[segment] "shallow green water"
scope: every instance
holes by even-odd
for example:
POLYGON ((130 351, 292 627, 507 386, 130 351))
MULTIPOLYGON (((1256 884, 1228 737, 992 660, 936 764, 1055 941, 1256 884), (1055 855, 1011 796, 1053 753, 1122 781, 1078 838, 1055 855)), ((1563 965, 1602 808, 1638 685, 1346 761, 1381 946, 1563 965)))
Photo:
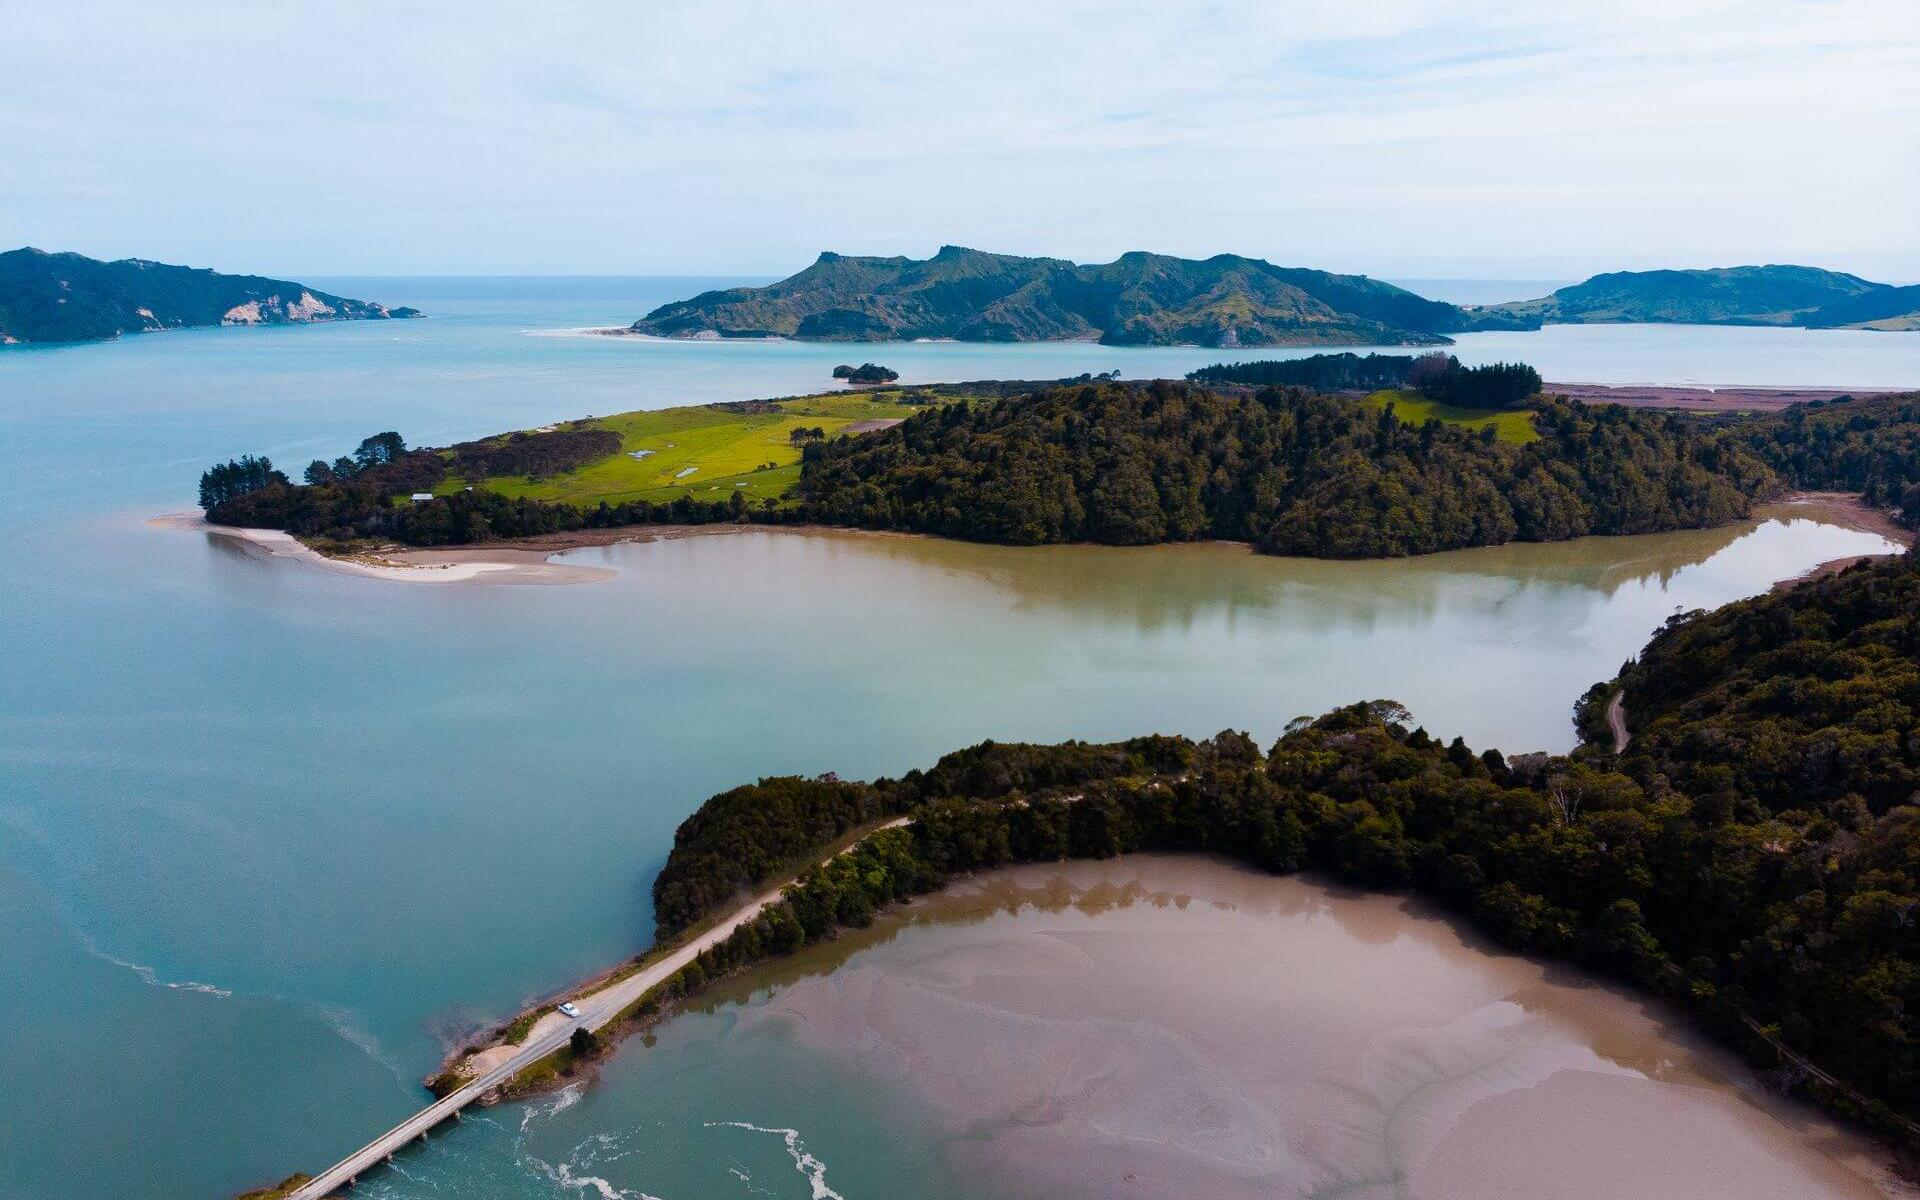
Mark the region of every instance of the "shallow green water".
MULTIPOLYGON (((844 348, 667 346, 527 335, 522 330, 615 323, 700 285, 644 281, 322 283, 438 314, 425 323, 171 334, 94 347, 0 352, 0 777, 0 1197, 210 1196, 328 1161, 413 1108, 448 1039, 644 945, 651 929, 647 890, 679 820, 709 793, 764 773, 894 774, 979 738, 1115 737, 1155 729, 1206 735, 1231 724, 1270 739, 1291 716, 1368 696, 1399 697, 1433 730, 1515 749, 1566 745, 1568 705, 1675 608, 1713 605, 1877 540, 1809 522, 1369 564, 1281 563, 1228 548, 1018 551, 894 538, 747 535, 578 552, 621 571, 611 583, 555 588, 402 586, 259 562, 202 536, 149 529, 146 517, 183 508, 206 461, 254 449, 297 464, 387 427, 433 443, 585 413, 814 388, 844 348)), ((564 1125, 533 1116, 525 1135, 548 1165, 578 1141, 658 1129, 639 1185, 666 1198, 756 1193, 713 1168, 725 1152, 774 1195, 808 1194, 780 1138, 687 1119, 791 1127, 864 1196, 929 1153, 911 1140, 878 1145, 879 1098, 818 1085, 813 1063, 782 1064, 777 1047, 697 1104, 704 1074, 681 1085, 686 1121, 656 1112, 649 1087, 585 1097, 564 1125)), ((909 379, 1187 370, 1215 352, 934 346, 888 348, 909 379)), ((443 1194, 579 1195, 522 1158, 521 1110, 506 1109, 448 1135, 443 1194)))

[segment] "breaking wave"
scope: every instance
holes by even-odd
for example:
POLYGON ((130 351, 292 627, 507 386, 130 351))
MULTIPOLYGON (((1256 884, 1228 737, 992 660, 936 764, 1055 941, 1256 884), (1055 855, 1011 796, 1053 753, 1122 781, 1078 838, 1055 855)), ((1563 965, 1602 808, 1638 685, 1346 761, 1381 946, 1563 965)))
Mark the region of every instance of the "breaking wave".
POLYGON ((108 963, 133 972, 149 985, 166 989, 187 991, 229 999, 233 994, 231 990, 213 984, 190 980, 176 981, 161 979, 154 967, 123 959, 106 952, 89 942, 86 948, 96 957, 108 963))
POLYGON ((744 1122, 706 1122, 708 1128, 724 1127, 780 1136, 796 1169, 809 1180, 813 1200, 846 1200, 826 1183, 826 1164, 807 1151, 797 1130, 790 1128, 767 1128, 744 1122))
POLYGON ((519 1128, 524 1133, 532 1121, 551 1117, 574 1106, 582 1096, 583 1090, 580 1084, 570 1084, 558 1091, 549 1102, 543 1104, 537 1101, 530 1102, 523 1113, 519 1128))

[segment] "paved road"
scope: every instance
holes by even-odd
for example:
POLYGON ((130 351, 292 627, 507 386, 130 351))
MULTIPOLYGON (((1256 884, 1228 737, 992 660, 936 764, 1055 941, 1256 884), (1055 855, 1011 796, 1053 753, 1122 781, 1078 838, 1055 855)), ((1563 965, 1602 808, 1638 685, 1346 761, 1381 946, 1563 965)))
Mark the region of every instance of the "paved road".
MULTIPOLYGON (((664 981, 705 950, 720 943, 778 899, 788 880, 756 897, 716 925, 658 961, 628 977, 575 1001, 582 1014, 579 1018, 567 1019, 530 1038, 515 1055, 465 1086, 430 1105, 288 1194, 290 1200, 321 1200, 348 1186, 364 1174, 521 1071, 567 1044, 575 1027, 598 1031, 651 988, 664 981)), ((878 827, 874 832, 907 824, 903 816, 878 827)))

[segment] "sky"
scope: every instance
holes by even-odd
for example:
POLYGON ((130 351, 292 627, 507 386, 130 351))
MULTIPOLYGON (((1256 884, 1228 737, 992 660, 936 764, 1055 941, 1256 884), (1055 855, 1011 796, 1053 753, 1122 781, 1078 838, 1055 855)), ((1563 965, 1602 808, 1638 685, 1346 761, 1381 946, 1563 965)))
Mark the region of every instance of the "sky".
POLYGON ((1598 270, 1799 261, 1904 282, 1920 276, 1920 0, 1348 0, 1344 3, 753 2, 485 3, 175 4, 0 0, 0 242, 275 274, 789 274, 823 251, 926 256, 945 243, 1098 262, 1135 248, 1195 257, 1224 252, 1391 278, 1578 278, 1598 270))

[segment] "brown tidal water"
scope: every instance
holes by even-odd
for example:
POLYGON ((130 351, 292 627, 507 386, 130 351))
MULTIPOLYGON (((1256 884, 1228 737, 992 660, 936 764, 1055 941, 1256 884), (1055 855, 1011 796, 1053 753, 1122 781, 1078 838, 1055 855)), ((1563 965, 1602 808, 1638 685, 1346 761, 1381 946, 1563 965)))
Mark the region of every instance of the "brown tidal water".
POLYGON ((1878 1147, 1804 1107, 1767 1094, 1747 1067, 1693 1035, 1670 1011, 1573 971, 1502 953, 1419 902, 1253 873, 1225 861, 1189 856, 1133 856, 1115 861, 1022 867, 966 880, 834 945, 815 948, 715 997, 740 1015, 729 1039, 790 1041, 820 1057, 838 1079, 859 1078, 882 1109, 890 1095, 938 1147, 941 1171, 964 1196, 1339 1197, 1354 1200, 1646 1200, 1813 1200, 1911 1196, 1878 1147))

